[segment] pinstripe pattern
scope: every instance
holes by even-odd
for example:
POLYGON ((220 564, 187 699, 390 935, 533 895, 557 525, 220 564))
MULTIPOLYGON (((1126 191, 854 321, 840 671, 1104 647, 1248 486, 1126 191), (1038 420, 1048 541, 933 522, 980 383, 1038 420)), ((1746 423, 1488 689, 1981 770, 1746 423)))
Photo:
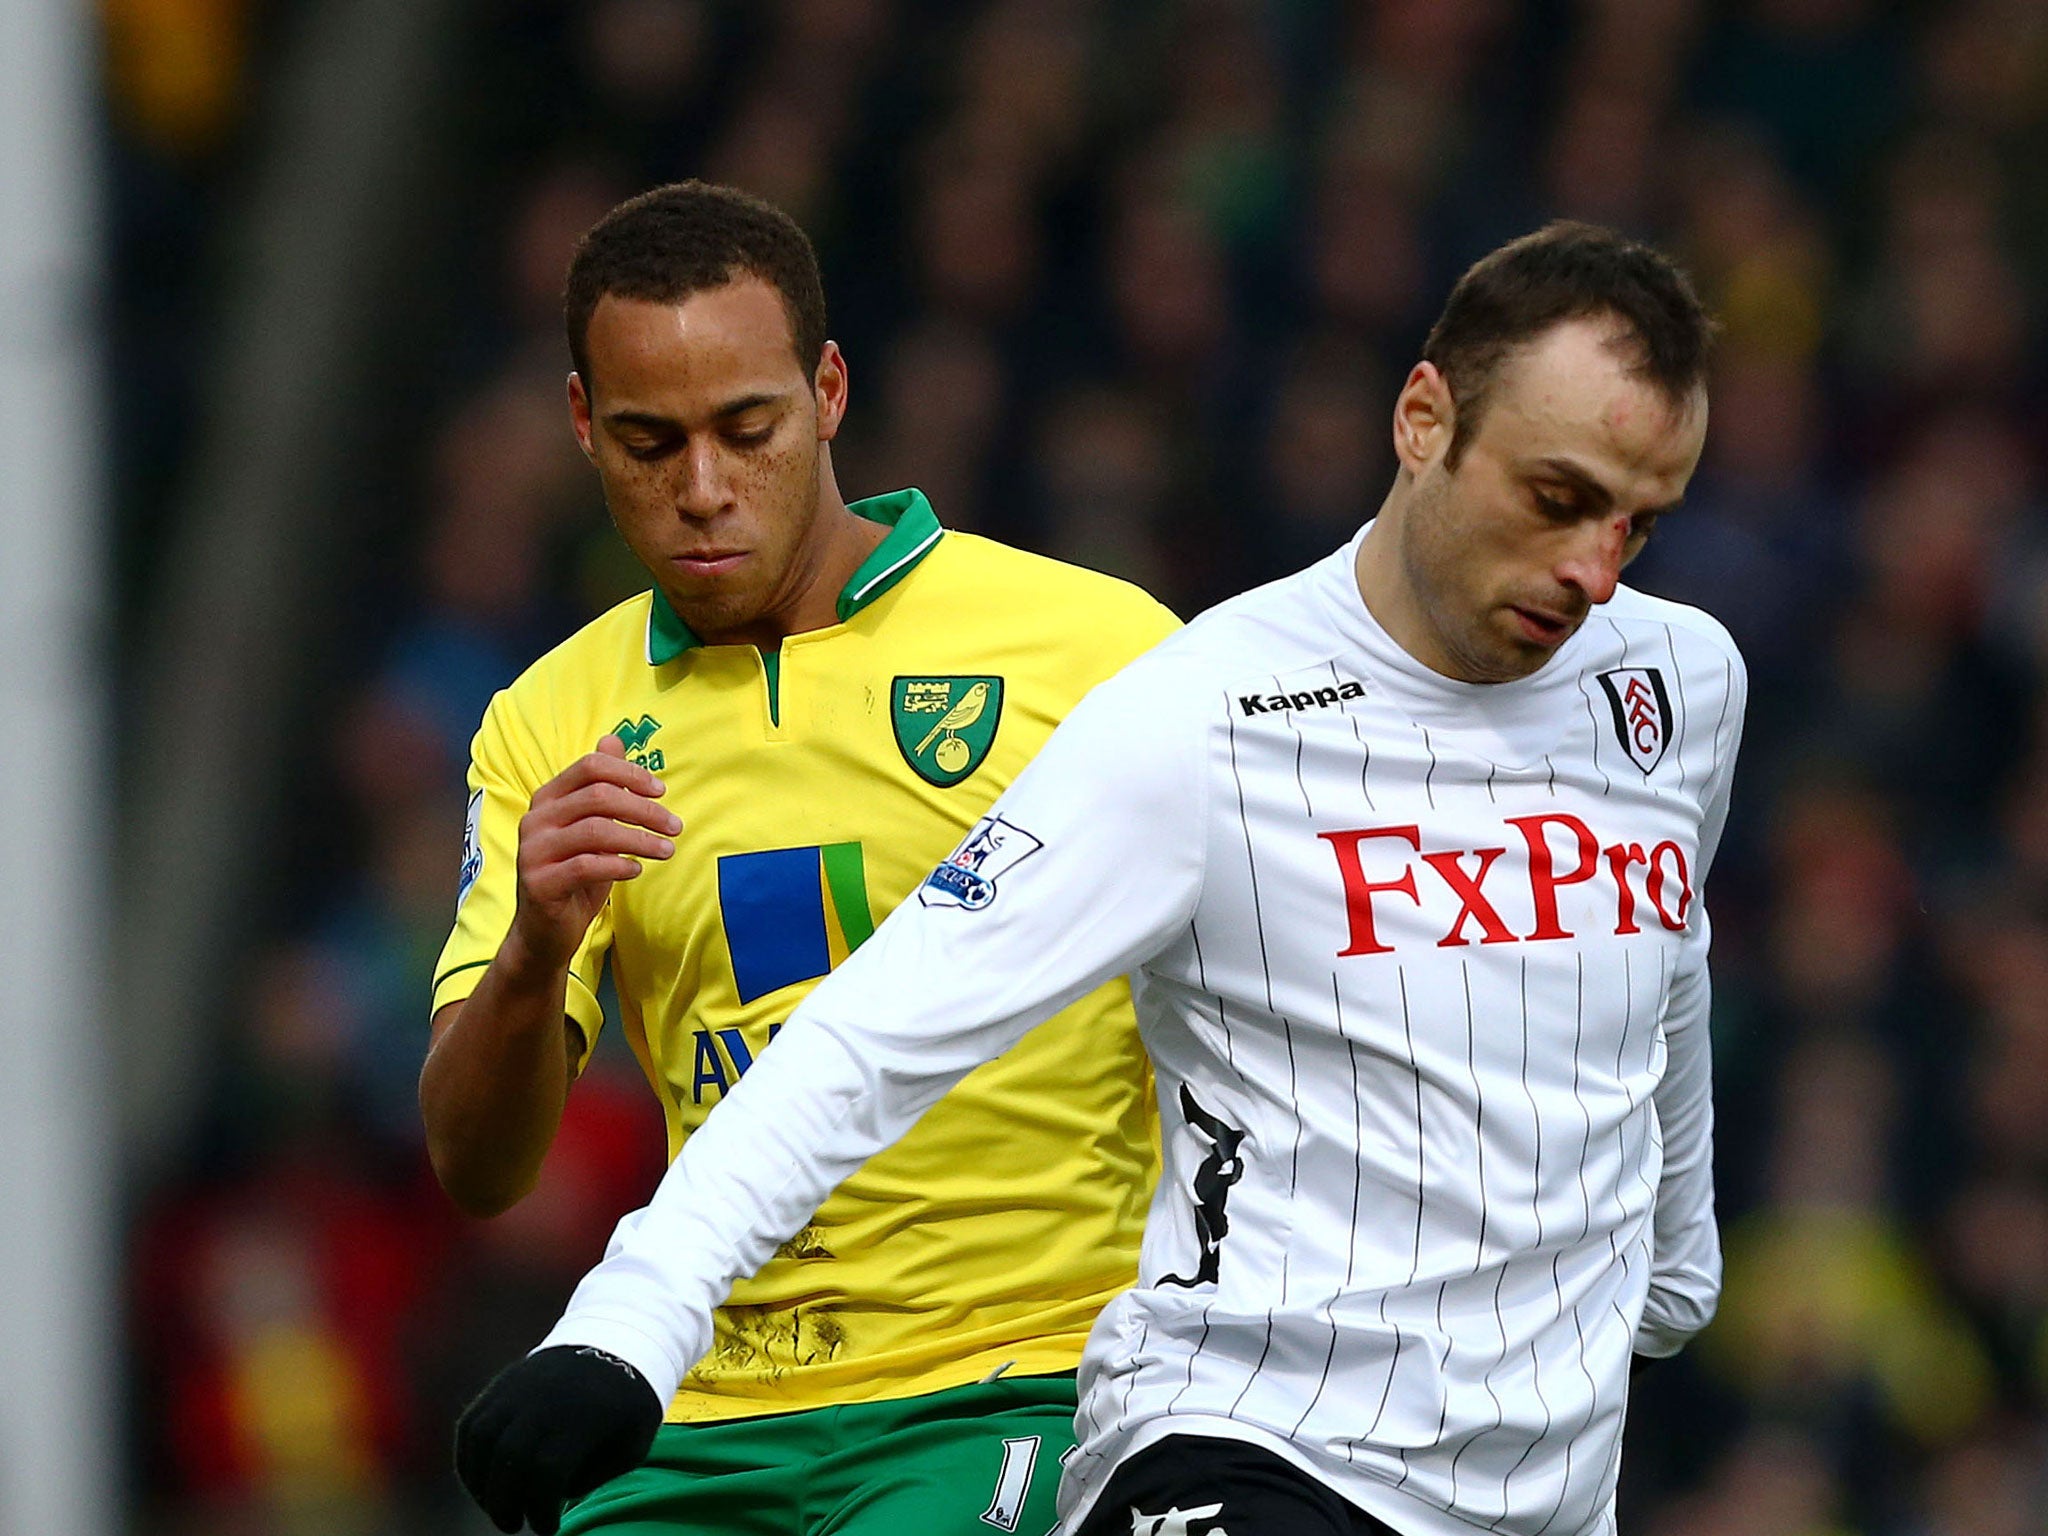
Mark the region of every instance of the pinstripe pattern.
POLYGON ((1163 1154, 1135 1286, 1101 1312, 1081 1367, 1080 1450, 1062 1483, 1062 1525, 1071 1531, 1120 1460, 1176 1431, 1234 1436, 1279 1453, 1405 1536, 1609 1536, 1631 1351, 1671 1354, 1711 1315, 1721 1269, 1712 1213, 1704 881, 1724 818, 1746 682, 1726 632, 1695 611, 1623 591, 1531 678, 1481 688, 1436 677, 1395 646, 1364 609, 1353 573, 1355 547, 1209 613, 1083 700, 995 810, 1029 850, 900 910, 793 1014, 777 1045, 690 1140, 647 1209, 629 1216, 548 1341, 604 1347, 671 1387, 706 1350, 716 1298, 799 1227, 830 1189, 1077 992, 1126 972, 1159 1091, 1163 1154), (1589 691, 1624 662, 1655 658, 1662 738, 1651 761, 1589 691))
POLYGON ((1152 960, 1140 1018, 1168 1106, 1184 1082, 1208 1112, 1243 1132, 1243 1177, 1228 1190, 1215 1280, 1191 1290, 1148 1283, 1192 1270, 1193 1145, 1170 1134, 1138 1287, 1104 1313, 1085 1367, 1081 1449, 1063 1499, 1069 1529, 1116 1462, 1168 1432, 1223 1433, 1270 1445, 1403 1533, 1589 1536, 1609 1529, 1629 1354, 1652 1286, 1650 1224, 1662 1167, 1649 1104, 1662 1069, 1666 1000, 1682 968, 1699 963, 1647 899, 1647 863, 1607 856, 1608 846, 1673 844, 1693 871, 1702 861, 1702 828, 1718 822, 1741 699, 1737 664, 1710 620, 1625 594, 1532 680, 1480 692, 1417 675, 1357 604, 1345 555, 1230 605, 1188 631, 1222 676, 1206 881, 1182 961, 1152 960), (1645 776, 1617 737, 1596 677, 1647 658, 1667 676, 1674 717, 1667 757, 1645 776), (1377 949, 1349 955, 1345 885, 1326 833, 1368 832, 1355 846, 1377 949), (1427 852, 1452 853, 1500 918, 1485 942, 1427 852), (1567 938, 1540 942, 1530 837, 1548 844, 1554 909, 1567 938), (1634 929, 1622 928, 1615 878, 1633 879, 1634 929), (1363 695, 1313 702, 1354 680, 1363 695))

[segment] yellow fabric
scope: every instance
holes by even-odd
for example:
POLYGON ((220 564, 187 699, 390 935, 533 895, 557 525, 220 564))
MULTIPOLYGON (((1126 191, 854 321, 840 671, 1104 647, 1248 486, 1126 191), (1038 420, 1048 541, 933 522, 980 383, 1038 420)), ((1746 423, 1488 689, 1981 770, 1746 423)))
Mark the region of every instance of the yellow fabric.
POLYGON ((1728 1233, 1725 1287, 1717 1321, 1701 1339, 1706 1358, 1716 1369, 1754 1394, 1809 1389, 1813 1381, 1855 1378, 1870 1381, 1893 1422, 1927 1444, 1951 1440, 1977 1421, 1993 1390, 1992 1370, 1965 1322, 1943 1299, 1901 1233, 1880 1213, 1855 1208, 1787 1207, 1762 1210, 1735 1224, 1728 1233))
MULTIPOLYGON (((589 1042, 602 1024, 596 986, 608 955, 628 1037, 666 1111, 670 1157, 811 987, 813 976, 743 1001, 740 962, 786 937, 775 922, 737 910, 753 870, 776 865, 786 893, 808 850, 838 846, 835 883, 821 859, 815 892, 799 878, 796 907, 824 914, 823 949, 834 965, 950 851, 1087 690, 1170 632, 1177 620, 1133 586, 951 531, 900 581, 836 626, 788 638, 780 651, 778 721, 771 721, 763 656, 750 647, 690 647, 660 666, 648 663, 650 597, 634 598, 588 625, 494 698, 473 747, 473 873, 436 973, 434 1008, 469 996, 506 931, 514 900, 517 825, 535 789, 621 724, 656 723, 634 749, 670 786, 663 803, 684 821, 674 857, 617 886, 575 962, 567 1006, 589 1042), (946 694, 927 680, 1001 678, 999 715, 986 757, 949 789, 914 771, 905 756, 939 726, 946 694), (848 912, 847 844, 856 842, 870 912, 848 912), (900 746, 894 696, 912 701, 900 746)), ((677 1423, 897 1397, 970 1383, 1005 1365, 1020 1373, 1073 1369, 1099 1307, 1132 1282, 1155 1156, 1155 1109, 1126 984, 1119 980, 1081 1000, 957 1086, 901 1144, 871 1162, 720 1312, 713 1352, 684 1383, 667 1417, 677 1423)), ((938 761, 957 767, 964 745, 938 761)), ((815 946, 801 920, 789 930, 815 946)))

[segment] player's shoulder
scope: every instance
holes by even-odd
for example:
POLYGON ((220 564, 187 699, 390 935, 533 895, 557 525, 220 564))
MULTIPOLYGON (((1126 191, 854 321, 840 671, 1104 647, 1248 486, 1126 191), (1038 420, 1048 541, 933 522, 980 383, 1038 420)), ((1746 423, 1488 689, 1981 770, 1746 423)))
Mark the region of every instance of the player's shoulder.
POLYGON ((1133 656, 1179 628, 1181 620, 1156 598, 1130 581, 964 531, 950 530, 933 552, 926 592, 947 602, 962 601, 1007 625, 1018 624, 1098 645, 1110 640, 1126 644, 1133 656))
POLYGON ((534 661, 495 698, 493 708, 510 711, 532 723, 560 717, 565 700, 596 706, 600 712, 625 683, 644 675, 647 669, 652 592, 642 592, 621 602, 583 625, 534 661))
POLYGON ((1738 679, 1746 679, 1746 665, 1736 642, 1725 625, 1701 608, 1650 594, 1626 585, 1618 585, 1612 598, 1596 610, 1596 617, 1607 621, 1625 645, 1647 636, 1662 635, 1676 663, 1711 669, 1722 667, 1738 679))
POLYGON ((1323 562, 1225 600, 1202 613, 1137 661, 1115 680, 1118 687, 1178 713, 1219 718, 1228 712, 1230 700, 1248 689, 1264 694, 1278 686, 1275 681, 1333 667, 1343 645, 1327 621, 1323 562))
POLYGON ((1331 622, 1332 583, 1341 584, 1344 552, 1230 597, 1197 616, 1168 647, 1189 666, 1200 668, 1226 690, 1240 681, 1326 665, 1345 648, 1344 637, 1331 622))

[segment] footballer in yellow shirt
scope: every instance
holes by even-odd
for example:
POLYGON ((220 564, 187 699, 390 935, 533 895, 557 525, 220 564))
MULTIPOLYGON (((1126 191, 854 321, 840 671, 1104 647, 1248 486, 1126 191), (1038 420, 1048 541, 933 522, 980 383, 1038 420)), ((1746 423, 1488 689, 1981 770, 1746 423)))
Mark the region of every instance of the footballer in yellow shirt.
MULTIPOLYGON (((1171 616, 1133 587, 967 534, 945 531, 915 490, 852 505, 891 530, 840 594, 841 622, 786 638, 776 659, 750 646, 701 646, 659 594, 624 602, 558 647, 494 700, 474 745, 471 810, 457 922, 436 972, 435 1008, 465 998, 505 937, 515 897, 518 824, 539 787, 608 732, 669 787, 661 802, 683 820, 672 857, 615 886, 572 961, 566 1002, 587 1046, 599 1030, 598 973, 609 956, 626 1034, 666 1112, 670 1156, 772 1039, 783 1018, 956 845, 1088 687, 1169 632, 1171 616)), ((669 1419, 702 1420, 892 1396, 972 1382, 1006 1363, 1019 1374, 1072 1369, 1097 1310, 1130 1282, 1148 1192, 1149 1102, 1126 982, 1103 986, 957 1087, 906 1140, 849 1181, 801 1236, 731 1298, 711 1360, 684 1383, 669 1419)))
MULTIPOLYGON (((603 1022, 597 986, 609 963, 625 1033, 666 1113, 670 1156, 773 1041, 782 1020, 959 842, 1085 692, 1171 631, 1174 616, 1131 585, 943 527, 919 491, 840 503, 825 448, 845 407, 845 367, 824 334, 807 241, 772 208, 693 182, 625 203, 586 237, 570 273, 571 409, 623 537, 656 574, 656 588, 589 623, 494 698, 475 740, 456 925, 435 972, 435 1037, 421 1089, 437 1171, 465 1206, 487 1212, 518 1198, 603 1022)), ((713 1352, 682 1384, 647 1460, 570 1507, 574 1530, 1010 1531, 1049 1524, 1059 1455, 1072 1443, 1073 1371, 1098 1310, 1132 1281, 1155 1159, 1155 1110, 1126 982, 1098 988, 957 1086, 902 1144, 868 1164, 720 1312, 713 1352), (781 1517, 760 1507, 763 1486, 808 1489, 781 1517)), ((460 1468, 501 1527, 551 1529, 560 1489, 508 1452, 497 1469, 460 1468)))

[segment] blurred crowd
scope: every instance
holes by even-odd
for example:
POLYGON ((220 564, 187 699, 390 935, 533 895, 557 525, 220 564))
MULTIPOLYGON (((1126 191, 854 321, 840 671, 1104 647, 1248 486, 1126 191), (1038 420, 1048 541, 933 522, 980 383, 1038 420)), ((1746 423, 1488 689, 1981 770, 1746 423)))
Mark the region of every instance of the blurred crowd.
MULTIPOLYGON (((491 692, 581 620, 644 583, 616 542, 566 427, 558 293, 570 242, 621 195, 687 174, 736 183, 780 202, 814 233, 855 393, 835 462, 850 497, 917 483, 946 520, 1140 580, 1184 614, 1331 550, 1374 510, 1391 476, 1388 407, 1444 292, 1472 258, 1555 215, 1589 218, 1660 240, 1686 259, 1723 322, 1705 463, 1630 580, 1721 616, 1750 658, 1754 698, 1734 817, 1713 887, 1720 1184, 1729 1279, 1719 1321, 1694 1349, 1639 1382, 1624 1475, 1623 1527, 1634 1536, 2040 1536, 2048 1516, 2048 337, 2048 6, 2028 0, 850 0, 503 0, 476 7, 465 49, 463 264, 400 554, 379 565, 317 782, 327 834, 293 845, 296 899, 270 914, 205 1115, 173 1180, 134 1195, 132 1461, 147 1531, 400 1533, 478 1529, 444 1470, 452 1413, 493 1369, 536 1341, 611 1224, 659 1175, 660 1115, 615 1039, 580 1086, 539 1192, 496 1223, 457 1219, 425 1173, 415 1101, 432 963, 452 915, 468 739, 491 692)), ((205 153, 152 131, 116 67, 109 97, 139 165, 205 153)))

